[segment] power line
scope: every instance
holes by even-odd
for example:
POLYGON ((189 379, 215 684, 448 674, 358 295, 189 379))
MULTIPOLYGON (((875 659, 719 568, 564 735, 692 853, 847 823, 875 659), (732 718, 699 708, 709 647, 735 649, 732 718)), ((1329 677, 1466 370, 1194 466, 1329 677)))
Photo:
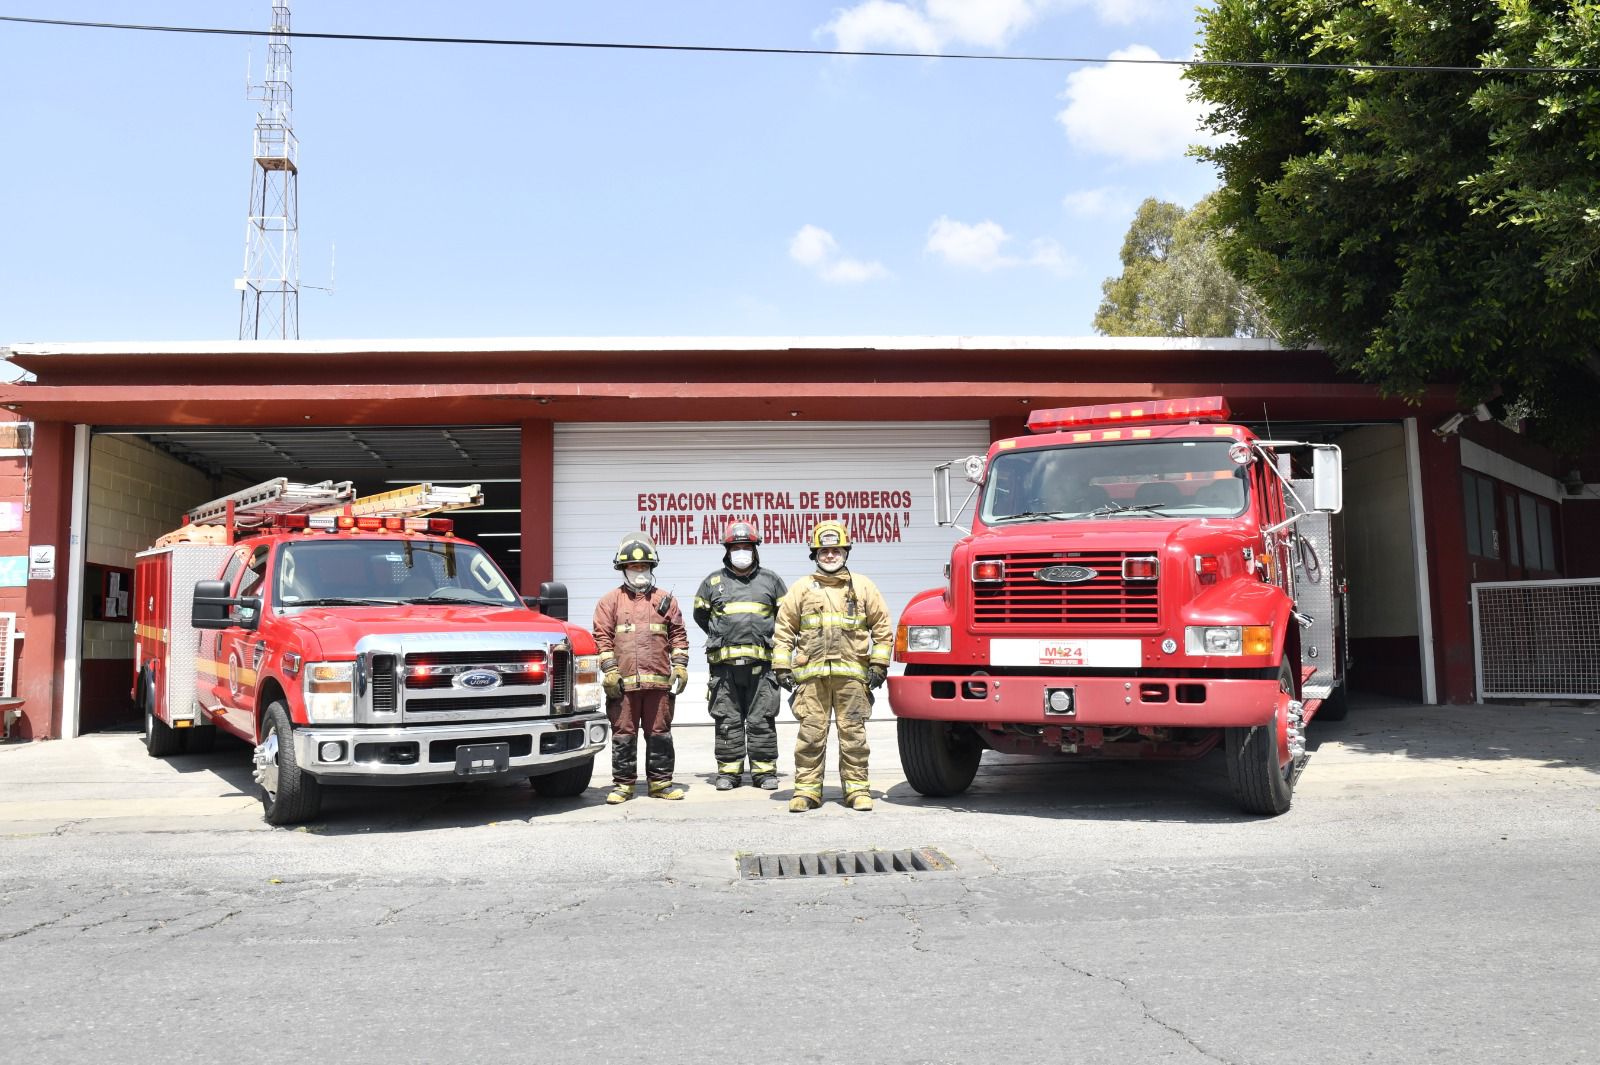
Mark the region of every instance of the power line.
MULTIPOLYGON (((294 31, 287 37, 311 40, 540 48, 726 54, 931 59, 1061 64, 1104 65, 1108 64, 1216 68, 1291 70, 1318 70, 1389 73, 1600 74, 1600 66, 1492 66, 1324 63, 1292 61, 1227 61, 1121 57, 1111 58, 1068 56, 757 47, 614 42, 341 33, 294 31)), ((0 15, 0 22, 61 27, 187 34, 259 37, 270 35, 267 30, 118 23, 51 19, 0 15)))

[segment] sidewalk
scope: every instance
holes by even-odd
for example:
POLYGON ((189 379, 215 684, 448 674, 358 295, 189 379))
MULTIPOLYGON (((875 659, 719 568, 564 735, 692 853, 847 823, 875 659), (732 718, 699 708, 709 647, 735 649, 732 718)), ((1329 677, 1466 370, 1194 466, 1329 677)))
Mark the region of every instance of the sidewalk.
MULTIPOLYGON (((1357 703, 1346 722, 1313 724, 1309 738, 1313 756, 1298 785, 1297 804, 1372 788, 1474 789, 1561 786, 1600 788, 1600 707, 1433 706, 1357 703)), ((213 754, 149 758, 137 733, 104 733, 72 740, 0 745, 0 836, 92 832, 229 830, 271 831, 261 820, 247 747, 224 738, 213 754)), ((791 794, 795 722, 779 722, 781 790, 767 793, 747 786, 722 794, 711 788, 714 732, 707 724, 675 728, 680 782, 690 788, 686 801, 675 803, 638 799, 620 808, 604 807, 602 790, 609 782, 609 760, 600 756, 590 790, 575 800, 536 799, 525 786, 329 789, 321 822, 343 831, 382 830, 399 818, 411 827, 535 819, 581 820, 763 816, 782 812, 791 794)), ((924 800, 904 783, 892 716, 884 715, 869 722, 873 789, 883 809, 934 814, 951 804, 1017 811, 1105 801, 1186 803, 1210 814, 1228 808, 1226 776, 1216 754, 1192 763, 1065 765, 1058 761, 1005 758, 988 752, 972 791, 956 800, 924 800)), ((836 752, 830 744, 826 799, 837 797, 836 752)))

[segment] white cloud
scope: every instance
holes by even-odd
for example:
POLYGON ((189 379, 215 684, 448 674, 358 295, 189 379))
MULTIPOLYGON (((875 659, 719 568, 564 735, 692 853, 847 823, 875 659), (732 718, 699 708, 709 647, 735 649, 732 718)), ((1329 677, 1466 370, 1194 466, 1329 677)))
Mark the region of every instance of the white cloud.
POLYGON ((934 53, 953 43, 1000 47, 1016 33, 1034 21, 1051 0, 868 0, 843 10, 819 32, 833 34, 838 48, 846 51, 884 49, 934 53))
POLYGON ((941 215, 931 226, 924 250, 942 259, 949 265, 986 272, 1018 266, 1034 266, 1058 270, 1066 268, 1067 262, 1058 244, 1053 240, 1039 239, 1032 241, 1028 256, 1009 255, 1003 249, 1013 238, 998 223, 988 220, 970 225, 941 215))
POLYGON ((850 284, 882 279, 892 275, 880 262, 859 260, 840 255, 839 246, 832 234, 817 226, 806 224, 795 233, 790 242, 789 255, 793 261, 811 270, 823 280, 831 283, 850 284))
POLYGON ((1069 213, 1080 217, 1093 218, 1118 217, 1131 214, 1137 201, 1126 189, 1116 186, 1102 186, 1096 188, 1073 191, 1063 195, 1062 205, 1069 213))
POLYGON ((1150 17, 1187 13, 1187 4, 1175 4, 1173 0, 866 0, 841 10, 817 32, 832 35, 839 50, 892 50, 935 53, 956 45, 998 49, 1050 11, 1089 7, 1101 23, 1126 26, 1150 17))
MULTIPOLYGON (((1214 142, 1214 138, 1200 127, 1204 106, 1187 98, 1188 86, 1181 78, 1180 66, 1115 64, 1086 68, 1069 75, 1063 97, 1069 105, 1056 115, 1075 148, 1133 163, 1157 162, 1181 157, 1191 144, 1214 142)), ((1111 59, 1157 59, 1159 54, 1146 46, 1135 45, 1112 53, 1111 59)))

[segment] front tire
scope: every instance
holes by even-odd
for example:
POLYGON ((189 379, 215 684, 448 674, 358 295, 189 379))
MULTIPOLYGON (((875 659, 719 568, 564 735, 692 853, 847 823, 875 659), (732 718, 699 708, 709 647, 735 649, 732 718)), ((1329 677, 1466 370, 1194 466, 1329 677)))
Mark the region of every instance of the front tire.
POLYGON ((902 718, 897 721, 898 742, 902 764, 908 782, 920 794, 930 797, 950 797, 966 791, 971 784, 981 761, 983 748, 966 727, 939 721, 902 718))
POLYGON ((1272 720, 1267 724, 1253 727, 1225 729, 1227 766, 1231 786, 1240 808, 1248 813, 1269 816, 1280 815, 1289 809, 1292 801, 1295 770, 1294 760, 1280 746, 1280 736, 1289 710, 1288 703, 1294 698, 1293 665, 1286 659, 1280 670, 1280 693, 1275 705, 1272 720))
POLYGON ((570 798, 580 795, 588 786, 594 772, 594 758, 592 757, 578 764, 552 773, 530 778, 530 784, 534 792, 543 798, 570 798))
POLYGON ((292 725, 287 708, 280 700, 267 706, 267 728, 261 744, 255 749, 256 779, 260 785, 265 820, 271 825, 286 825, 299 823, 315 818, 320 810, 320 783, 298 766, 295 755, 292 725))

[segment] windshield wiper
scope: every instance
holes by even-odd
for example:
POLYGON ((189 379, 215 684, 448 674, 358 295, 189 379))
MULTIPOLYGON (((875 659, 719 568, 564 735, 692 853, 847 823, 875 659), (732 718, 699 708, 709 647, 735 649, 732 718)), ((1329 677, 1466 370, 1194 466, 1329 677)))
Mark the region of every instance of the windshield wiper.
POLYGON ((1030 521, 1069 519, 1078 516, 1080 512, 1074 511, 1026 511, 1015 514, 995 518, 989 524, 995 524, 1030 521))
POLYGON ((508 605, 470 593, 451 594, 442 591, 423 596, 406 597, 399 601, 408 604, 420 604, 444 602, 459 604, 488 605, 508 605))
POLYGON ((299 600, 294 602, 285 602, 285 606, 303 607, 308 606, 350 606, 389 605, 393 600, 366 598, 329 597, 319 597, 299 600))
POLYGON ((1125 505, 1112 501, 1088 512, 1087 516, 1092 517, 1119 515, 1134 513, 1148 515, 1157 510, 1171 505, 1166 503, 1152 503, 1125 505))

